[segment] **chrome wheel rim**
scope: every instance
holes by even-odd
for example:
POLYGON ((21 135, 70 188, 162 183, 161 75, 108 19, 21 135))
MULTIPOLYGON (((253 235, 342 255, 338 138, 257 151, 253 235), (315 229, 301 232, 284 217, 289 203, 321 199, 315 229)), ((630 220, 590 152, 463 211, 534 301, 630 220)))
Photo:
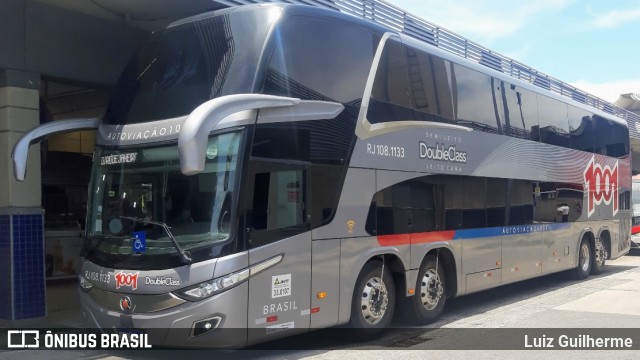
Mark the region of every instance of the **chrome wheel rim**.
POLYGON ((598 242, 597 246, 596 255, 596 262, 598 266, 599 267, 603 266, 605 261, 608 256, 607 250, 606 249, 601 242, 598 242))
POLYGON ((388 307, 389 299, 387 288, 383 281, 378 277, 373 277, 366 282, 361 294, 361 309, 363 317, 368 324, 374 325, 380 322, 384 316, 388 307))
POLYGON ((421 281, 420 291, 421 301, 426 310, 432 310, 436 308, 439 303, 442 296, 444 292, 444 289, 435 269, 428 269, 425 273, 421 281))
POLYGON ((580 266, 582 270, 582 271, 586 272, 588 270, 589 266, 589 256, 590 258, 589 250, 589 246, 585 243, 583 243, 581 247, 580 258, 580 266))

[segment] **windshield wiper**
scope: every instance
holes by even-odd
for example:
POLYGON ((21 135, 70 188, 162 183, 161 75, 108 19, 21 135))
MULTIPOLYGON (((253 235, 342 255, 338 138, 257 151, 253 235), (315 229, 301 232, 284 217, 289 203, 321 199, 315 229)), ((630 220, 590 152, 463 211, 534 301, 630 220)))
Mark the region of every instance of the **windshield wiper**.
POLYGON ((193 261, 188 252, 183 250, 179 245, 177 241, 169 229, 169 226, 165 223, 157 221, 133 217, 121 216, 120 219, 126 219, 131 220, 138 223, 156 225, 162 227, 168 235, 173 245, 177 251, 180 255, 183 262, 188 265, 192 263, 193 261))

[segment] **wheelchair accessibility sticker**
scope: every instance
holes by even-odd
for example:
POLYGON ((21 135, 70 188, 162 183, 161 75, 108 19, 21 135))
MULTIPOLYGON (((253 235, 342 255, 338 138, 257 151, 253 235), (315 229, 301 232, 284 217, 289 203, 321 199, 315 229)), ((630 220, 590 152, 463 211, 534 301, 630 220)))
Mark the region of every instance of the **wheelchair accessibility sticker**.
POLYGON ((133 232, 132 235, 133 239, 132 240, 132 249, 134 253, 140 253, 145 252, 146 248, 146 232, 142 231, 138 232, 133 232))

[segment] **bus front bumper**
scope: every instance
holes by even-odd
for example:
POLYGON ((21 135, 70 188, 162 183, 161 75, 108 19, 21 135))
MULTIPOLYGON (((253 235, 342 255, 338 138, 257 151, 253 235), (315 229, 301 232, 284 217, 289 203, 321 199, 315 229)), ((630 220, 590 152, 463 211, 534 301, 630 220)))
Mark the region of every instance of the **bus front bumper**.
MULTIPOLYGON (((131 314, 104 307, 82 290, 79 290, 82 313, 87 322, 89 327, 96 328, 103 332, 137 333, 141 332, 146 333, 152 346, 160 347, 195 348, 213 348, 232 349, 244 347, 247 342, 247 283, 201 301, 193 302, 188 301, 176 306, 156 312, 136 313, 135 308, 131 314)), ((122 297, 129 295, 122 293, 122 297)))

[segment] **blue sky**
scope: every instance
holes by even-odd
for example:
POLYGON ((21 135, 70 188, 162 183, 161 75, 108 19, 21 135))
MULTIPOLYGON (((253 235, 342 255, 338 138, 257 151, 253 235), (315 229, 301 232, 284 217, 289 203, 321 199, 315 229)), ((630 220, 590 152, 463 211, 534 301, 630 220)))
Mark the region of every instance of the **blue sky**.
POLYGON ((460 35, 490 49, 519 61, 533 68, 606 100, 613 102, 623 93, 640 93, 640 0, 533 0, 529 1, 497 0, 386 0, 391 4, 460 35))

